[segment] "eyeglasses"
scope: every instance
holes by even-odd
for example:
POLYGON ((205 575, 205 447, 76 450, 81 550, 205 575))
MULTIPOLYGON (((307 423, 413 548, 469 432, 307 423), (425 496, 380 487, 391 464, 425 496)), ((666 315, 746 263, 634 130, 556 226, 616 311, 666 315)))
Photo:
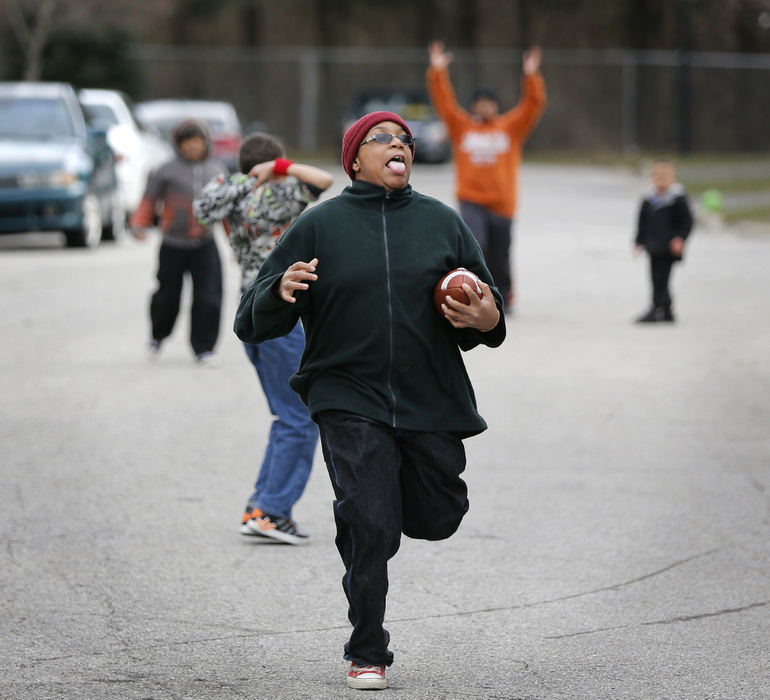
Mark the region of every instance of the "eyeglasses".
POLYGON ((363 140, 359 145, 360 146, 373 141, 379 144, 388 145, 392 142, 393 138, 397 138, 404 146, 410 147, 414 144, 414 140, 412 136, 408 134, 401 134, 395 135, 384 132, 379 132, 369 136, 369 137, 363 140))

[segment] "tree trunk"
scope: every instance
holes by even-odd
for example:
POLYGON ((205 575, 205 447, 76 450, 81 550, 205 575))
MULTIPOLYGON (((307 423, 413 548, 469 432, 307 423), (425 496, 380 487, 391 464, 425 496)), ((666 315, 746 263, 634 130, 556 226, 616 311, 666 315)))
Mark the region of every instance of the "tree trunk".
POLYGON ((32 27, 28 27, 22 11, 17 2, 12 2, 12 19, 11 24, 24 53, 25 58, 23 76, 24 81, 36 81, 41 79, 43 67, 43 52, 47 41, 49 37, 58 0, 42 0, 36 9, 32 27))

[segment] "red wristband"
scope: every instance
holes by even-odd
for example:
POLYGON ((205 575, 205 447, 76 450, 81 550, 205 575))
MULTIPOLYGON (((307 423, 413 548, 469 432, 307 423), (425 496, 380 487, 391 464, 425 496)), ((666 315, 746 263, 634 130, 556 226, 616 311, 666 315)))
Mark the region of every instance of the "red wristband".
POLYGON ((273 167, 273 175, 286 175, 289 167, 293 164, 293 161, 283 158, 275 158, 275 163, 273 167))

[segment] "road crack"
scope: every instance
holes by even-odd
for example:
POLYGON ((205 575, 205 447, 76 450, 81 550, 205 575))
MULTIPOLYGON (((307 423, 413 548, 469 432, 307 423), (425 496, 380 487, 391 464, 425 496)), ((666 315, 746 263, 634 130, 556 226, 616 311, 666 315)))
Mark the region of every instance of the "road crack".
POLYGON ((598 628, 559 635, 551 635, 543 638, 547 639, 555 640, 601 633, 605 632, 632 628, 639 626, 650 626, 665 625, 683 623, 744 612, 753 609, 770 605, 770 600, 759 602, 733 608, 728 608, 711 612, 693 614, 673 617, 659 620, 647 621, 631 624, 598 628))

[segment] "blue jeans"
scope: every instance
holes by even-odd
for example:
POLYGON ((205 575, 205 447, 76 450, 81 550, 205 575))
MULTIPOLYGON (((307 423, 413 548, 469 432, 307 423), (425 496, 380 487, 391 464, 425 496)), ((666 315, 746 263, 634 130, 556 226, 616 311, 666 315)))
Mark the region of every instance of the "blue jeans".
POLYGON ((302 495, 310 474, 318 437, 318 430, 306 407, 289 385, 289 379, 297 370, 304 347, 304 333, 300 323, 286 336, 256 344, 244 344, 246 353, 256 370, 271 412, 274 416, 264 457, 248 506, 258 508, 265 513, 279 517, 290 518, 293 506, 302 495))

